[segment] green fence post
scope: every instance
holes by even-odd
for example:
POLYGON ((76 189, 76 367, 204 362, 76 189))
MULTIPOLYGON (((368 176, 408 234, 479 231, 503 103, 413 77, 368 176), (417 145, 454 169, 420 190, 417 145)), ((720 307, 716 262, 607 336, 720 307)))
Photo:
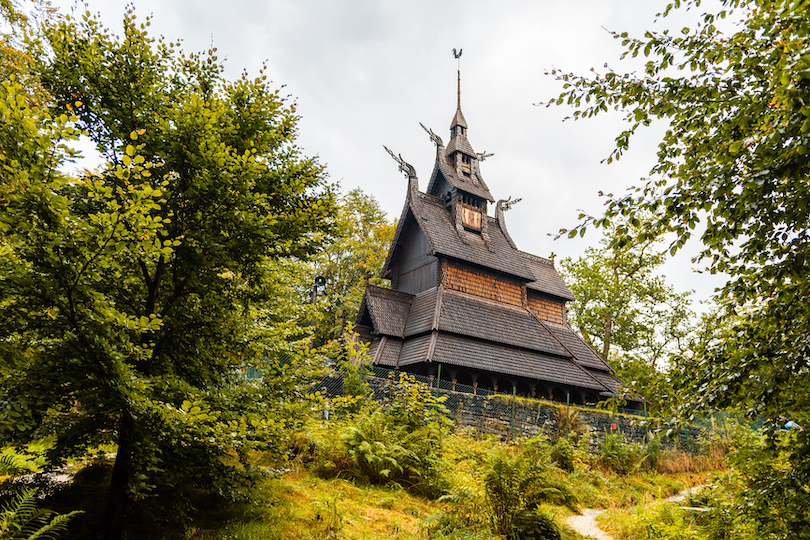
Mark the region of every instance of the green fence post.
POLYGON ((645 423, 645 442, 649 442, 649 426, 648 415, 646 399, 643 402, 644 413, 645 423))
POLYGON ((512 407, 511 422, 510 427, 509 440, 511 441, 513 436, 512 434, 514 429, 515 419, 516 394, 516 386, 513 385, 513 396, 512 407))
POLYGON ((438 392, 440 384, 441 378, 441 365, 439 362, 438 366, 437 375, 437 389, 436 394, 438 397, 438 392))
POLYGON ((569 437, 569 433, 570 411, 570 394, 568 391, 566 394, 566 439, 570 438, 569 437))

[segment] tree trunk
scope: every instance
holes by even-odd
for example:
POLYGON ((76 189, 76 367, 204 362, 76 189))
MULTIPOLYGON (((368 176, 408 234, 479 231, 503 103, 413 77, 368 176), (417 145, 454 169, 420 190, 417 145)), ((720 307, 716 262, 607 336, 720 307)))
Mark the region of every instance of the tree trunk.
POLYGON ((613 318, 612 315, 607 315, 605 322, 605 335, 603 341, 603 348, 602 355, 603 359, 607 362, 610 348, 611 347, 612 331, 613 318))
POLYGON ((133 416, 127 411, 123 411, 118 437, 118 449, 110 483, 108 499, 103 521, 101 538, 105 540, 118 540, 122 538, 125 523, 127 506, 129 501, 128 489, 131 475, 132 453, 135 426, 133 416))

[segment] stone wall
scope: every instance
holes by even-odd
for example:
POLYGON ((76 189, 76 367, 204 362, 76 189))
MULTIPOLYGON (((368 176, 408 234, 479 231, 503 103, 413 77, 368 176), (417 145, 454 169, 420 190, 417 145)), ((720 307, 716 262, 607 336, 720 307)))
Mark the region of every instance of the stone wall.
MULTIPOLYGON (((545 401, 523 399, 501 394, 489 395, 478 395, 433 388, 433 392, 446 398, 445 404, 459 427, 471 428, 483 433, 496 435, 506 440, 524 437, 529 438, 541 435, 550 436, 565 435, 565 425, 558 426, 560 416, 564 418, 566 406, 545 401)), ((644 420, 643 416, 620 413, 613 415, 607 410, 570 406, 570 413, 576 412, 578 421, 587 426, 595 442, 606 434, 615 431, 622 432, 628 441, 644 444, 648 437, 647 429, 637 425, 644 420)), ((702 430, 696 427, 681 428, 675 441, 662 441, 663 445, 694 449, 702 430)), ((388 398, 385 379, 371 378, 370 382, 376 400, 384 403, 388 398)))

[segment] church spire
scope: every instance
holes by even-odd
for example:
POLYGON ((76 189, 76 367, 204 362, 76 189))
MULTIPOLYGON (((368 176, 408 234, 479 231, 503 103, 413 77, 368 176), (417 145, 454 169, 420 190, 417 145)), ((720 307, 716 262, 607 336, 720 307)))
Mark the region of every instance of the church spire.
MULTIPOLYGON (((466 201, 485 212, 487 201, 495 202, 482 178, 479 163, 490 154, 476 154, 467 138, 467 124, 461 109, 460 61, 457 73, 457 107, 450 128, 450 140, 445 148, 440 138, 428 130, 432 140, 437 144, 437 161, 426 193, 446 198, 451 197, 466 201)), ((458 60, 461 55, 461 50, 453 49, 453 55, 458 60)), ((482 222, 482 229, 487 226, 482 222)))
POLYGON ((453 55, 458 60, 457 81, 457 109, 451 124, 451 138, 456 136, 458 134, 463 135, 467 128, 467 125, 461 110, 461 94, 460 71, 460 58, 462 53, 462 49, 459 49, 457 53, 455 48, 453 51, 453 55), (457 127, 462 128, 457 130, 457 127))

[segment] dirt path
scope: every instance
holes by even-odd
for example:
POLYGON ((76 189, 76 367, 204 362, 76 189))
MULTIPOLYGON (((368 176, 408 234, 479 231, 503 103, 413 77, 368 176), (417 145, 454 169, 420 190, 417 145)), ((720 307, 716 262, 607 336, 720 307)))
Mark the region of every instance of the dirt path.
POLYGON ((575 515, 568 518, 567 524, 578 533, 584 536, 589 536, 598 540, 613 540, 613 538, 599 528, 596 522, 596 517, 605 511, 601 509, 584 509, 581 515, 575 515))
MULTIPOLYGON (((598 540, 614 540, 612 537, 600 529, 596 522, 596 518, 605 511, 601 509, 584 509, 581 515, 573 515, 568 518, 567 523, 570 527, 578 533, 584 536, 589 536, 598 540)), ((675 495, 664 499, 670 502, 677 502, 683 500, 689 492, 700 488, 702 486, 698 486, 680 492, 675 495)))

